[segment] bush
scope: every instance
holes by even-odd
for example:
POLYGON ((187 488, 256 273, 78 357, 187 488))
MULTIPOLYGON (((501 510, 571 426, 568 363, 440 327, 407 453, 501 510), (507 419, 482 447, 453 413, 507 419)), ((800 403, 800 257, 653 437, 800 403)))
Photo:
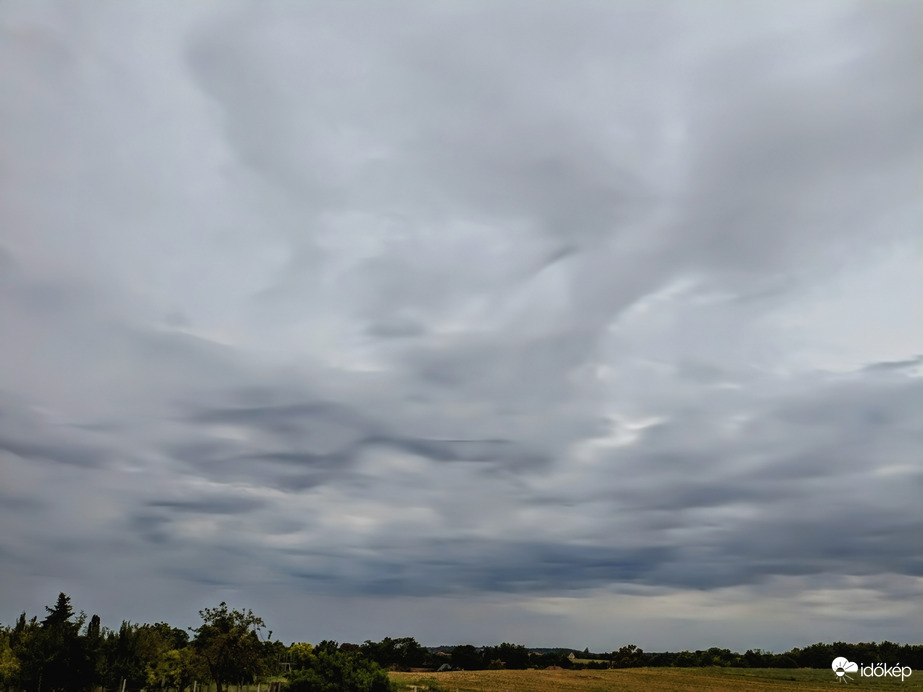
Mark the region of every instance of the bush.
POLYGON ((393 692, 394 688, 386 672, 373 662, 355 655, 351 655, 336 651, 320 651, 309 656, 308 666, 294 671, 288 676, 288 692, 393 692))

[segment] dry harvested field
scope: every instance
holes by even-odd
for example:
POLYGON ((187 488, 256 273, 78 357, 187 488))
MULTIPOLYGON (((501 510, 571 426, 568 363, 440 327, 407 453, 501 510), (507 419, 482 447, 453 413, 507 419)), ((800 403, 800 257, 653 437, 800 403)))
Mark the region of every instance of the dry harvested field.
MULTIPOLYGON (((549 670, 483 671, 431 673, 391 673, 391 679, 397 682, 400 692, 412 690, 415 684, 419 692, 562 692, 606 692, 610 691, 641 692, 660 692, 688 690, 745 691, 826 690, 851 688, 844 686, 830 687, 837 682, 832 671, 819 670, 658 668, 584 671, 549 670)), ((923 690, 923 671, 915 671, 906 681, 856 678, 852 688, 871 690, 923 690)))

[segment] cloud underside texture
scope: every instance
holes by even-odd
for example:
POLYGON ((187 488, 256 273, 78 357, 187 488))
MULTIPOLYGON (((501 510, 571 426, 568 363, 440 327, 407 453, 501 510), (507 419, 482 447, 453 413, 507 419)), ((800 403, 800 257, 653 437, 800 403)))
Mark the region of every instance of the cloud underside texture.
MULTIPOLYGON (((836 622, 831 593, 853 600, 844 621, 902 635, 920 615, 921 446, 920 173, 919 7, 901 4, 715 5, 344 6, 320 5, 7 6, 0 11, 0 188, 0 524, 0 618, 50 601, 40 586, 69 589, 112 609, 129 580, 176 604, 216 590, 267 603, 279 629, 301 636, 288 598, 346 599, 519 604, 519 615, 484 606, 481 625, 434 625, 415 610, 401 624, 438 638, 499 631, 528 640, 532 615, 552 618, 564 632, 605 628, 577 601, 665 603, 638 619, 693 615, 708 601, 742 638, 799 632, 795 619, 751 625, 736 603, 782 601, 836 622)), ((343 618, 341 638, 365 638, 370 626, 359 611, 343 618)), ((158 613, 139 606, 135 619, 160 619, 158 613)))

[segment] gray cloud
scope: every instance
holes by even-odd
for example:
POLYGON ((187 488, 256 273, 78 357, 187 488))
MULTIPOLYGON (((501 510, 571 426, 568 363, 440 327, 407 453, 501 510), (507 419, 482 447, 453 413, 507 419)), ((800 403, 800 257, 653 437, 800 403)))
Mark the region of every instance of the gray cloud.
POLYGON ((208 498, 193 500, 161 500, 151 501, 147 503, 149 507, 173 511, 208 514, 229 514, 244 513, 265 507, 266 503, 258 500, 248 499, 216 498, 208 498))
POLYGON ((920 157, 919 8, 911 4, 726 6, 674 4, 374 7, 229 5, 89 8, 49 3, 0 9, 0 126, 8 135, 0 212, 0 552, 0 620, 41 607, 63 588, 80 607, 116 620, 173 619, 179 624, 219 598, 252 606, 285 637, 357 640, 404 633, 437 642, 471 639, 612 648, 612 617, 648 632, 644 648, 789 647, 802 640, 807 613, 813 638, 910 638, 918 621, 921 425, 919 270, 920 157))

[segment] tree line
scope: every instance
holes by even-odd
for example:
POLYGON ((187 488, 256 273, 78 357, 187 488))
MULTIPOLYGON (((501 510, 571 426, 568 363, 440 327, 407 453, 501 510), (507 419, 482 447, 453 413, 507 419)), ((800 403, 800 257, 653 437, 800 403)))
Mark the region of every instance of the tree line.
POLYGON ((124 620, 118 628, 103 627, 98 616, 74 612, 69 597, 62 592, 42 620, 22 613, 13 625, 0 627, 0 687, 7 692, 182 691, 202 692, 203 684, 213 685, 217 692, 225 692, 234 686, 257 684, 265 692, 284 689, 288 692, 393 692, 387 671, 448 668, 468 670, 546 668, 702 667, 707 666, 764 668, 827 668, 837 655, 865 664, 890 663, 923 670, 923 646, 888 642, 815 644, 781 653, 749 650, 742 654, 719 648, 695 651, 648 653, 631 643, 608 653, 559 649, 535 651, 510 642, 481 648, 468 644, 433 649, 422 646, 412 637, 392 638, 355 644, 324 640, 315 645, 299 642, 288 645, 273 639, 264 622, 250 611, 232 609, 225 603, 200 611, 201 625, 185 630, 165 623, 135 624, 124 620))
POLYGON ((633 644, 626 645, 610 652, 579 652, 569 649, 557 649, 538 653, 519 645, 504 643, 497 647, 476 647, 469 645, 443 648, 450 653, 452 666, 467 670, 541 668, 551 666, 576 669, 593 669, 647 667, 727 667, 750 668, 804 668, 827 669, 835 657, 844 656, 850 660, 869 664, 882 663, 907 665, 916 670, 923 669, 923 645, 898 644, 888 641, 857 643, 818 643, 780 653, 775 653, 758 649, 739 653, 728 649, 715 647, 705 650, 650 653, 633 644))
POLYGON ((642 653, 636 660, 629 659, 629 665, 616 665, 615 667, 645 666, 652 667, 727 667, 750 668, 801 668, 828 669, 835 657, 844 656, 851 661, 867 663, 887 663, 893 666, 899 662, 916 670, 923 669, 923 645, 899 644, 888 641, 876 642, 848 643, 844 642, 816 643, 803 648, 795 648, 779 654, 758 649, 747 650, 744 654, 716 647, 705 650, 653 653, 642 653))
POLYGON ((117 630, 103 627, 98 615, 75 614, 69 597, 61 592, 54 606, 46 607, 47 615, 43 620, 22 614, 12 626, 0 626, 0 687, 7 692, 68 692, 162 690, 195 690, 212 684, 217 692, 225 692, 234 686, 257 684, 267 692, 285 687, 287 692, 393 692, 387 672, 371 660, 343 652, 327 643, 316 649, 306 642, 287 645, 272 639, 262 619, 251 612, 229 608, 226 603, 199 611, 203 623, 187 631, 162 622, 151 625, 123 621, 117 630))

